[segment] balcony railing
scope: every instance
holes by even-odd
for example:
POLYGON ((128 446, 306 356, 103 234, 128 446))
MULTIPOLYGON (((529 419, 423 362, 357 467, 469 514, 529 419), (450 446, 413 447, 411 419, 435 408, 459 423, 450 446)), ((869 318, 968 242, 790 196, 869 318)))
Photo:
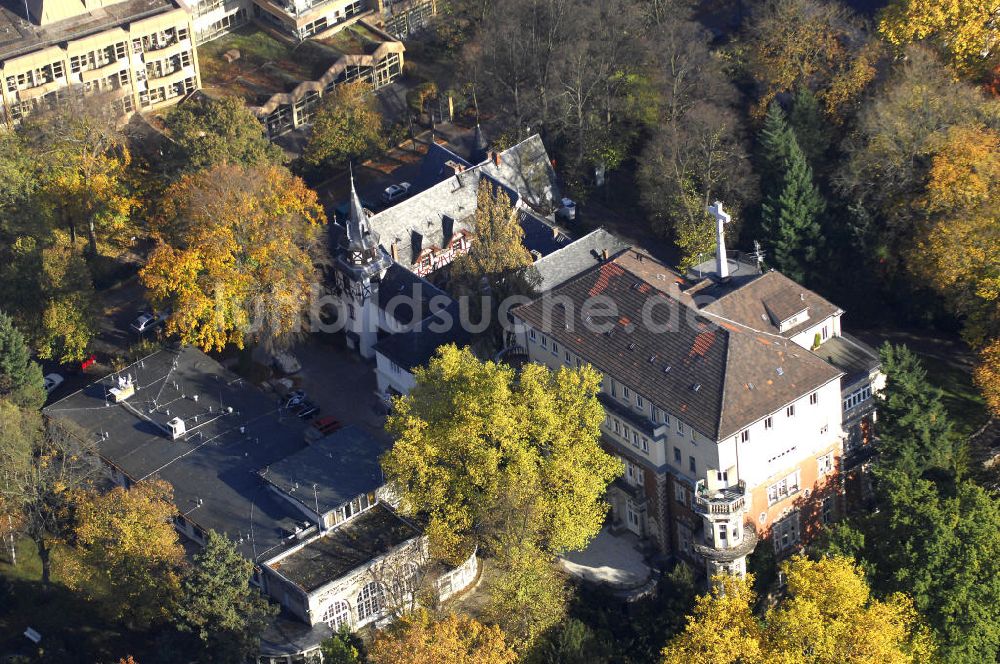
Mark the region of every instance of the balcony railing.
POLYGON ((726 515, 743 512, 746 508, 746 486, 743 480, 738 481, 737 484, 710 493, 703 479, 696 483, 694 505, 697 512, 710 515, 726 515))

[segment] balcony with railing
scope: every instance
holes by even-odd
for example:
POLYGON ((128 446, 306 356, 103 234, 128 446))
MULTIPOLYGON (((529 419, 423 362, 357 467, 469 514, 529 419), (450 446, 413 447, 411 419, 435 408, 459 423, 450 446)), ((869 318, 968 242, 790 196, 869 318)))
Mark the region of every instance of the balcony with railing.
POLYGON ((694 506, 696 512, 708 515, 718 515, 722 516, 737 513, 743 513, 746 509, 746 484, 742 479, 734 485, 713 491, 709 490, 704 480, 700 480, 696 483, 694 506))

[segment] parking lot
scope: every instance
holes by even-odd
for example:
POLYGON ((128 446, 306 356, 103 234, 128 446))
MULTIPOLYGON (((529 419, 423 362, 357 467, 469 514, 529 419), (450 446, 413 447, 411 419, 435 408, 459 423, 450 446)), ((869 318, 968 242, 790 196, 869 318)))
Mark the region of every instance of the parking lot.
POLYGON ((378 440, 389 441, 390 437, 384 430, 385 415, 376 392, 377 386, 373 364, 367 362, 332 339, 309 338, 291 350, 303 368, 291 377, 298 387, 306 391, 308 400, 320 408, 317 418, 332 416, 345 425, 352 424, 366 431, 378 440))

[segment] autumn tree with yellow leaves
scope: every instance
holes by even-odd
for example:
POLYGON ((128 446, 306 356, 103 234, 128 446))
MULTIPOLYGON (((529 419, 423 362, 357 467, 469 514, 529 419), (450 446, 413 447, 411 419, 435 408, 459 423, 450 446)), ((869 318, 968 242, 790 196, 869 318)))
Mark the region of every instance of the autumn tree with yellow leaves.
POLYGON ((844 118, 846 109, 855 102, 875 76, 879 50, 878 44, 867 37, 860 21, 847 7, 834 0, 767 0, 755 10, 748 26, 747 59, 749 72, 758 82, 760 93, 752 112, 755 117, 762 118, 777 94, 795 91, 799 86, 808 86, 813 89, 830 119, 840 123, 844 118))
POLYGON ((1000 46, 1000 26, 997 21, 1000 11, 996 3, 989 0, 893 0, 881 13, 878 27, 885 40, 897 46, 917 41, 931 41, 960 72, 975 76, 985 73, 991 65, 996 65, 1000 46))
POLYGON ((172 521, 177 512, 172 502, 172 487, 162 480, 144 480, 129 488, 117 487, 106 493, 92 491, 80 494, 75 501, 74 548, 65 563, 67 572, 62 575, 72 586, 84 588, 102 605, 111 618, 122 621, 132 629, 143 629, 169 618, 179 595, 184 553, 172 521))
POLYGON ((485 625, 468 616, 452 614, 438 619, 425 610, 419 610, 400 620, 386 631, 378 634, 368 656, 371 664, 493 664, 514 664, 518 656, 505 641, 505 636, 499 627, 485 625))
POLYGON ((934 655, 933 643, 907 597, 897 594, 883 600, 874 599, 860 569, 849 558, 831 557, 815 561, 796 555, 782 565, 787 578, 787 595, 760 620, 752 612, 757 598, 751 588, 753 578, 717 577, 711 591, 698 599, 684 632, 672 639, 663 650, 663 664, 755 664, 769 662, 796 664, 924 664, 934 655))
POLYGON ((219 350, 231 343, 241 348, 248 342, 280 345, 301 330, 300 320, 322 278, 319 266, 327 260, 324 225, 327 219, 315 193, 301 180, 280 167, 220 164, 210 169, 185 176, 167 190, 152 228, 159 243, 139 275, 156 304, 173 307, 166 331, 178 334, 182 341, 206 350, 219 350))

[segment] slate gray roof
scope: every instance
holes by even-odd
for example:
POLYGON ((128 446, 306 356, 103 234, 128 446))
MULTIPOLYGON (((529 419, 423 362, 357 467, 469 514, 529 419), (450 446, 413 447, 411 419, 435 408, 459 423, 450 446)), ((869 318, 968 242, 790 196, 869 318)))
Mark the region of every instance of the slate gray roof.
POLYGON ((524 233, 522 243, 525 248, 544 257, 565 247, 570 245, 573 241, 568 235, 559 228, 551 224, 529 209, 523 208, 519 210, 518 221, 524 233))
POLYGON ((537 260, 534 264, 541 278, 539 292, 550 290, 574 276, 600 263, 605 251, 610 258, 628 247, 628 243, 602 228, 600 228, 537 260))
POLYGON ((308 509, 315 511, 317 503, 320 514, 325 514, 361 495, 376 491, 384 482, 378 458, 392 446, 380 442, 357 427, 349 425, 313 443, 307 447, 261 470, 260 475, 278 489, 298 500, 308 509))
POLYGON ((544 213, 553 209, 558 198, 558 188, 553 170, 541 139, 535 135, 499 154, 499 166, 495 161, 487 160, 447 179, 371 217, 369 221, 370 226, 379 236, 383 247, 391 254, 391 247, 395 243, 397 260, 407 266, 413 265, 422 250, 431 247, 444 248, 456 234, 463 232, 474 233, 474 221, 479 183, 484 177, 514 194, 512 201, 515 205, 519 201, 544 213))
POLYGON ((880 367, 880 359, 877 350, 848 334, 842 332, 842 335, 829 338, 818 348, 812 352, 844 372, 844 385, 849 385, 862 378, 867 379, 872 371, 880 367))
POLYGON ((359 566, 374 560, 409 540, 420 535, 420 530, 402 519, 382 503, 379 503, 323 536, 308 543, 304 547, 269 565, 307 593, 340 577, 359 566))
POLYGON ((841 312, 840 308, 776 271, 770 271, 705 305, 702 309, 761 331, 790 337, 832 315, 841 312), (778 323, 803 309, 808 309, 809 319, 783 332, 779 332, 778 323))
POLYGON ((458 307, 455 302, 446 309, 454 323, 443 330, 431 329, 430 322, 438 320, 436 316, 432 316, 418 329, 390 335, 378 341, 374 351, 383 355, 399 366, 411 372, 416 367, 426 365, 439 347, 451 343, 461 347, 469 345, 472 335, 459 324, 458 307))
POLYGON ((435 311, 451 303, 451 298, 439 288, 400 265, 393 263, 385 272, 378 288, 378 306, 403 326, 407 327, 425 319, 435 311))
POLYGON ((74 421, 96 444, 100 455, 136 482, 158 476, 173 485, 175 505, 197 526, 227 534, 249 560, 267 560, 296 541, 287 537, 306 519, 298 510, 269 490, 256 472, 304 448, 304 425, 298 418, 282 413, 276 400, 232 373, 196 348, 160 350, 119 372, 94 383, 44 409, 47 416, 74 421), (131 375, 139 389, 127 402, 115 405, 106 396, 116 375, 131 375), (185 422, 189 433, 174 441, 165 432, 168 420, 180 416, 185 422))
MULTIPOLYGON (((645 257, 640 261, 627 251, 611 261, 595 266, 557 287, 538 300, 514 309, 514 314, 572 350, 601 371, 638 390, 659 407, 716 440, 722 440, 785 405, 841 376, 840 371, 783 337, 760 333, 704 315, 672 293, 669 283, 650 282, 630 268, 638 262, 648 265, 653 259, 645 257), (589 326, 583 318, 582 305, 598 295, 610 298, 617 308, 610 333, 593 328, 593 323, 608 323, 608 318, 595 318, 589 326), (643 324, 643 311, 651 299, 658 304, 647 309, 651 320, 661 331, 643 324), (571 308, 552 306, 557 298, 568 298, 571 308)), ((681 277, 664 265, 658 266, 663 273, 681 277)))

